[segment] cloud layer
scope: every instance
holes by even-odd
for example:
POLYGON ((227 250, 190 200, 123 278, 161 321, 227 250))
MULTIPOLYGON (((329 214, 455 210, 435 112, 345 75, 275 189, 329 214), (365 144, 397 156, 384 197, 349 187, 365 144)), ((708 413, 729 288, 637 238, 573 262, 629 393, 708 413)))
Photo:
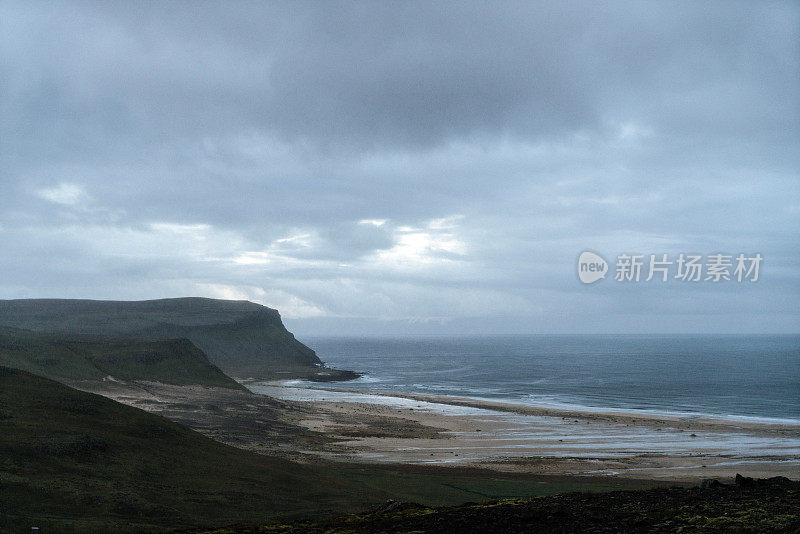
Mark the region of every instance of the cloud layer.
POLYGON ((279 309, 298 333, 399 333, 800 331, 800 232, 800 34, 800 11, 795 3, 509 2, 500 4, 400 2, 268 3, 6 2, 0 5, 0 232, 0 298, 40 297, 139 298, 192 295, 250 299, 279 309), (588 248, 613 261, 617 253, 762 253, 765 271, 757 284, 580 284, 575 273, 577 255, 588 248))

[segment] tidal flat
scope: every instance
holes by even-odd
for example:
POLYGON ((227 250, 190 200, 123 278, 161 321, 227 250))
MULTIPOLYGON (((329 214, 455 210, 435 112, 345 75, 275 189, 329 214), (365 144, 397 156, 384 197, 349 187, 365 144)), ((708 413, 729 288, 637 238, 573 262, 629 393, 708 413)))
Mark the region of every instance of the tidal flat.
POLYGON ((175 420, 220 441, 249 450, 310 463, 321 462, 373 465, 395 465, 475 468, 492 472, 555 476, 624 478, 692 484, 706 478, 727 478, 740 474, 753 477, 783 476, 800 479, 800 426, 789 423, 673 416, 617 411, 578 411, 451 397, 324 389, 276 382, 246 384, 256 394, 213 388, 140 382, 136 385, 105 382, 90 388, 114 399, 175 420))

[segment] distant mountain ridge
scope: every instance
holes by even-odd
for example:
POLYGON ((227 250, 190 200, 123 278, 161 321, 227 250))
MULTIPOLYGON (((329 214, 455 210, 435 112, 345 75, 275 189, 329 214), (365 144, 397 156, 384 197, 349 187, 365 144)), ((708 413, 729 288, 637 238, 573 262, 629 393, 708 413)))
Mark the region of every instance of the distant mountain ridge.
POLYGON ((313 350, 300 342, 284 326, 278 311, 249 301, 235 301, 190 297, 142 301, 117 301, 46 299, 0 300, 0 325, 36 331, 66 334, 90 334, 154 340, 186 338, 203 351, 211 362, 221 368, 226 374, 238 378, 268 379, 301 377, 316 379, 351 379, 357 374, 321 368, 322 363, 313 350))

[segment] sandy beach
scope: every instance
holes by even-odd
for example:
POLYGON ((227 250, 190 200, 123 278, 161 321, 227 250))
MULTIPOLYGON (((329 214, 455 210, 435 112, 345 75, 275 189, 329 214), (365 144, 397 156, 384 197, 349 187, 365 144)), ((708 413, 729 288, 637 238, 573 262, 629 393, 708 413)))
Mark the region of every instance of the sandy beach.
POLYGON ((287 401, 305 403, 315 407, 314 415, 299 421, 305 428, 342 438, 334 449, 316 452, 322 457, 338 461, 473 466, 497 470, 540 474, 621 476, 693 481, 703 478, 725 478, 739 473, 749 476, 777 476, 800 477, 800 426, 788 423, 673 416, 617 411, 576 411, 452 397, 323 389, 270 383, 249 386, 254 391, 287 401), (410 436, 396 431, 410 425, 428 430, 410 436), (376 418, 384 424, 373 424, 376 418))
POLYGON ((80 385, 86 389, 176 420, 225 443, 266 454, 277 455, 305 462, 326 461, 388 465, 392 464, 486 469, 506 473, 592 477, 600 476, 686 482, 696 482, 704 478, 728 478, 739 474, 755 477, 783 476, 800 479, 800 425, 790 423, 659 415, 618 411, 577 411, 464 398, 326 389, 275 382, 246 384, 256 395, 240 391, 194 386, 171 386, 151 382, 125 383, 107 382, 80 385))

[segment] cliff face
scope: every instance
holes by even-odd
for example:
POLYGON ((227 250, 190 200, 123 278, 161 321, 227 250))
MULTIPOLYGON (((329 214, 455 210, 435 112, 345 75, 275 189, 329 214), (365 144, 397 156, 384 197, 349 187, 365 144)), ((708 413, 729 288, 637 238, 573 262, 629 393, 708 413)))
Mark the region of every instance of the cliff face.
POLYGON ((239 378, 255 378, 259 379, 304 376, 314 372, 320 361, 314 351, 300 342, 284 327, 278 311, 246 301, 229 301, 200 298, 179 298, 147 301, 108 301, 45 299, 17 300, 0 300, 0 325, 42 332, 120 336, 144 339, 164 339, 187 338, 207 355, 209 360, 229 375, 239 378))

